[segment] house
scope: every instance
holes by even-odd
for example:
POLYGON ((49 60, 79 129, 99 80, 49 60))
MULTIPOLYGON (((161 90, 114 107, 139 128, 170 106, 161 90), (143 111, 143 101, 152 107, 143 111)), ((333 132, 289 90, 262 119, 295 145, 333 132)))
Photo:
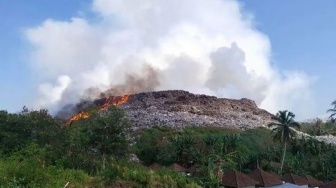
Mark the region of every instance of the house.
POLYGON ((155 162, 156 163, 149 164, 151 165, 147 166, 153 170, 160 170, 164 167, 163 166, 155 162))
POLYGON ((271 174, 282 181, 282 177, 276 173, 272 172, 268 172, 271 174))
POLYGON ((202 170, 201 166, 200 166, 196 164, 193 165, 187 169, 187 171, 188 175, 192 175, 194 177, 204 177, 206 173, 207 172, 202 171, 202 170))
POLYGON ((172 163, 174 164, 171 164, 168 168, 180 173, 185 174, 187 171, 187 169, 183 167, 176 163, 172 163))
POLYGON ((274 186, 271 188, 306 188, 309 186, 305 185, 297 185, 290 183, 284 183, 281 185, 274 186))
POLYGON ((290 173, 286 174, 285 174, 282 179, 285 183, 289 183, 297 185, 304 187, 307 187, 308 188, 308 181, 304 178, 294 174, 290 173))
POLYGON ((312 187, 313 188, 318 187, 322 187, 324 184, 325 183, 321 181, 316 179, 311 176, 307 175, 305 175, 302 177, 306 179, 308 183, 308 187, 312 187))
POLYGON ((321 187, 325 188, 336 188, 336 181, 332 181, 327 183, 323 186, 321 187))
POLYGON ((265 171, 259 168, 256 169, 250 173, 248 175, 255 180, 256 180, 260 183, 257 184, 257 187, 263 187, 272 188, 274 186, 278 185, 282 185, 282 183, 283 183, 279 177, 265 171))
POLYGON ((224 173, 221 178, 221 185, 224 185, 225 187, 234 188, 255 188, 255 187, 259 182, 253 179, 249 176, 245 174, 235 170, 231 170, 224 173))

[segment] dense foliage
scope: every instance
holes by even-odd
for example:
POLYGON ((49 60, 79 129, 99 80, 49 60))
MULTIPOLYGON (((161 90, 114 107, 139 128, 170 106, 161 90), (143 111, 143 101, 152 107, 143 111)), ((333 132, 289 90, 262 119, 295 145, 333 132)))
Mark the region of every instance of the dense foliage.
MULTIPOLYGON (((258 166, 268 171, 280 173, 282 154, 284 150, 286 154, 282 173, 292 172, 300 175, 307 174, 325 181, 336 179, 336 151, 334 146, 325 144, 314 139, 294 138, 288 141, 287 149, 283 150, 283 144, 279 141, 273 139, 274 135, 270 129, 262 128, 243 131, 232 129, 215 128, 211 127, 206 128, 192 127, 180 129, 173 129, 168 126, 159 126, 155 128, 131 131, 131 125, 122 111, 114 107, 104 111, 100 111, 93 107, 87 108, 90 118, 74 121, 69 124, 51 116, 46 110, 32 111, 25 108, 19 113, 9 113, 5 111, 0 111, 0 187, 63 187, 67 185, 74 187, 103 187, 121 184, 136 187, 214 187, 219 185, 218 177, 224 170, 235 169, 247 173, 258 166), (190 175, 182 175, 167 168, 155 171, 145 167, 155 162, 168 167, 171 163, 177 163, 187 168, 193 168, 195 172, 190 175), (131 158, 132 154, 136 155, 142 163, 131 158)), ((333 125, 321 123, 320 127, 333 125)), ((302 129, 310 131, 303 124, 302 129)))
POLYGON ((159 128, 144 130, 136 145, 136 154, 146 165, 155 162, 166 165, 176 162, 186 167, 198 166, 203 178, 195 177, 199 184, 218 183, 216 174, 220 173, 221 170, 236 169, 248 173, 259 166, 263 169, 273 173, 283 174, 291 172, 300 175, 310 175, 324 181, 336 180, 336 150, 335 146, 318 141, 313 138, 300 138, 296 137, 289 141, 287 149, 285 151, 287 156, 281 173, 281 164, 283 153, 283 145, 280 141, 274 140, 274 134, 271 130, 264 128, 253 129, 244 131, 240 131, 214 128, 187 128, 176 131, 172 129, 159 128))
POLYGON ((292 139, 296 137, 296 131, 293 127, 300 128, 301 126, 299 123, 294 120, 295 115, 291 112, 286 110, 284 111, 280 111, 276 114, 275 118, 276 122, 271 123, 267 126, 271 127, 274 134, 273 138, 283 143, 284 144, 283 155, 281 163, 280 171, 282 172, 283 167, 286 154, 286 149, 287 143, 291 141, 292 139))

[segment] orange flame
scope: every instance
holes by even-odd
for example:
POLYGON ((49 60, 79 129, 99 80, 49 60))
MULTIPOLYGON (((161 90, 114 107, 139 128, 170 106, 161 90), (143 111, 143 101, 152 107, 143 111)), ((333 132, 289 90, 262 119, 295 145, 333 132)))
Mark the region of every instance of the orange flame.
MULTIPOLYGON (((108 109, 111 105, 118 106, 125 104, 128 100, 130 96, 131 95, 123 95, 121 96, 112 96, 108 97, 105 99, 105 103, 100 107, 99 111, 102 111, 108 109)), ((86 112, 82 111, 77 114, 73 115, 66 123, 66 125, 70 125, 72 122, 77 121, 81 119, 86 119, 90 117, 90 115, 86 112)))
POLYGON ((102 105, 100 109, 101 111, 104 110, 108 109, 111 105, 118 106, 120 106, 126 103, 129 99, 130 95, 125 95, 121 96, 111 96, 107 98, 106 97, 106 102, 102 105))
POLYGON ((74 115, 68 120, 66 124, 69 125, 73 122, 81 119, 86 119, 90 117, 90 115, 86 112, 82 111, 79 113, 74 115))

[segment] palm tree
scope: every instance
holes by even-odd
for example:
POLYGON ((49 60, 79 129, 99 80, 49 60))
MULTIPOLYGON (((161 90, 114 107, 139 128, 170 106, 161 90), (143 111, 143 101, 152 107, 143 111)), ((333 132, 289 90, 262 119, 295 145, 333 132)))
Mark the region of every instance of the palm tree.
POLYGON ((218 140, 219 137, 214 135, 206 135, 203 139, 203 141, 207 149, 206 152, 207 154, 212 153, 214 153, 214 149, 215 145, 218 140))
POLYGON ((333 118, 336 114, 336 100, 334 101, 330 104, 334 106, 334 107, 330 109, 327 110, 328 113, 331 113, 331 116, 330 114, 329 119, 333 120, 333 118))
POLYGON ((316 118, 314 121, 314 135, 315 133, 318 137, 319 136, 321 135, 323 131, 322 130, 323 120, 319 118, 316 118))
POLYGON ((282 111, 279 111, 276 115, 275 119, 277 122, 270 123, 268 126, 272 128, 272 130, 274 133, 274 139, 279 141, 284 144, 283 156, 282 159, 280 171, 282 172, 286 151, 286 146, 287 144, 291 139, 296 137, 296 133, 294 127, 300 128, 300 124, 294 120, 295 115, 291 112, 286 110, 282 111))

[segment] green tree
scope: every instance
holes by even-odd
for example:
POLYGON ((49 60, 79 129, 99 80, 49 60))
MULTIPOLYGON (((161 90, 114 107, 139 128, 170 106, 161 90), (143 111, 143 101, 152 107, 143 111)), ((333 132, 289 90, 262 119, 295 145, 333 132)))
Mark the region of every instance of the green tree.
POLYGON ((174 153, 176 157, 176 162, 182 164, 186 166, 188 165, 190 161, 194 161, 195 159, 195 141, 194 137, 193 137, 189 135, 185 135, 181 136, 176 136, 169 139, 169 141, 174 151, 174 153))
POLYGON ((21 113, 11 114, 5 111, 0 111, 0 147, 4 153, 10 153, 15 150, 21 149, 31 142, 35 142, 41 146, 51 145, 52 146, 58 146, 60 138, 61 127, 60 123, 55 120, 51 115, 49 115, 48 111, 43 109, 36 111, 29 111, 25 106, 21 113))
POLYGON ((91 119, 93 120, 91 124, 88 128, 89 138, 89 144, 93 150, 97 149, 102 156, 103 162, 103 168, 105 165, 105 160, 106 155, 112 155, 117 158, 124 158, 128 153, 129 144, 127 137, 127 133, 130 127, 130 123, 126 117, 123 111, 113 106, 107 110, 96 115, 91 119))
POLYGON ((293 120, 295 116, 292 112, 285 110, 284 111, 280 111, 276 114, 275 119, 277 122, 270 123, 268 126, 272 128, 272 130, 274 133, 274 139, 279 141, 284 144, 283 154, 280 171, 282 172, 284 162, 285 158, 286 150, 287 143, 296 137, 296 132, 294 128, 295 127, 299 128, 301 127, 299 123, 293 120))
POLYGON ((313 123, 314 129, 314 135, 315 133, 318 137, 319 136, 323 134, 322 126, 323 124, 323 120, 319 118, 316 118, 314 121, 314 125, 313 123))
POLYGON ((22 115, 18 114, 11 114, 6 111, 0 111, 0 147, 1 151, 5 154, 8 154, 12 152, 16 149, 20 149, 24 147, 27 143, 29 139, 30 135, 29 133, 28 126, 26 126, 26 122, 22 115))
MULTIPOLYGON (((147 129, 142 133, 140 138, 137 141, 135 146, 135 150, 137 155, 141 161, 148 165, 158 161, 158 155, 161 149, 160 146, 159 139, 162 140, 162 136, 158 130, 156 129, 147 129)), ((162 146, 166 148, 168 147, 164 146, 162 146)))
POLYGON ((336 100, 334 101, 330 104, 334 106, 334 107, 330 109, 327 110, 328 113, 332 113, 331 114, 329 117, 329 119, 334 120, 334 116, 336 115, 336 100))
POLYGON ((203 141, 206 147, 206 152, 207 154, 214 153, 214 149, 215 145, 219 139, 219 137, 215 135, 207 134, 203 139, 203 141))
POLYGON ((72 123, 71 126, 67 126, 67 133, 69 136, 69 141, 66 141, 67 151, 64 161, 67 167, 78 168, 84 169, 91 173, 94 169, 105 168, 106 160, 112 157, 118 159, 126 157, 129 152, 129 143, 128 132, 130 127, 130 123, 126 117, 123 111, 113 106, 108 109, 103 111, 88 110, 90 118, 81 119, 72 123))
POLYGON ((48 111, 44 109, 36 110, 29 111, 24 109, 24 110, 20 115, 24 117, 25 125, 23 126, 26 126, 29 133, 29 140, 34 141, 41 146, 49 145, 56 146, 60 144, 62 128, 60 123, 50 115, 48 111))

